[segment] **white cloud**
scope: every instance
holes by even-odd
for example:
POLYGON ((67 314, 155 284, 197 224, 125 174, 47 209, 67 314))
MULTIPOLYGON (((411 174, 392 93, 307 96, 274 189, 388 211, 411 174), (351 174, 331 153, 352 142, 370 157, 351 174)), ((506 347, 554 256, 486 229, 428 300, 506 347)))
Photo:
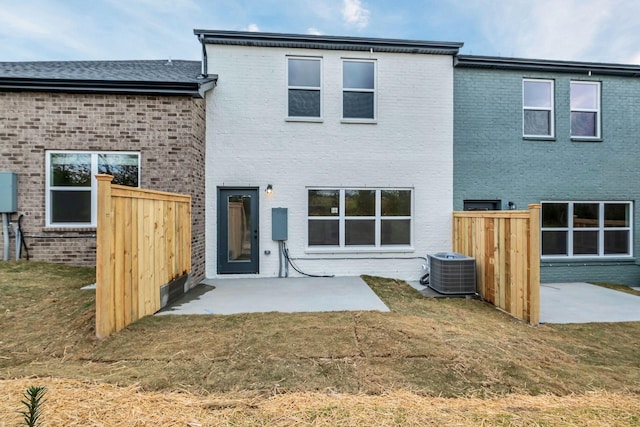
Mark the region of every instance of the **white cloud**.
POLYGON ((362 30, 368 26, 370 14, 370 11, 364 7, 360 0, 343 0, 343 4, 342 13, 344 22, 349 26, 353 26, 360 30, 362 30))
POLYGON ((260 30, 259 26, 257 24, 253 23, 252 23, 247 26, 246 31, 253 32, 259 32, 260 30))
MULTIPOLYGON (((496 54, 503 56, 515 56, 532 58, 608 62, 632 62, 640 53, 640 26, 636 18, 640 13, 640 2, 635 0, 538 0, 534 2, 527 0, 504 0, 499 2, 483 0, 454 0, 461 11, 474 17, 480 24, 480 30, 496 54)), ((467 46, 473 45, 473 40, 468 40, 467 46)), ((474 52, 482 54, 487 52, 474 52)))
POLYGON ((313 27, 311 27, 307 29, 307 34, 314 35, 322 35, 323 33, 317 29, 313 27))

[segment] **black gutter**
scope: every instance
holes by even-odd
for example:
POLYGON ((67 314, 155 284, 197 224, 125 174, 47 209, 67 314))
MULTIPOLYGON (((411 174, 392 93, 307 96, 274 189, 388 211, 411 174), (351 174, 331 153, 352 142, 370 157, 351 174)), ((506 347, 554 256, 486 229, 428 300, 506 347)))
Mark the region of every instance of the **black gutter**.
POLYGON ((203 43, 214 44, 271 47, 317 49, 334 50, 367 51, 406 53, 439 54, 456 55, 464 44, 457 42, 446 42, 394 39, 372 38, 337 36, 291 34, 273 33, 229 31, 194 29, 194 33, 203 43))
POLYGON ((204 97, 204 92, 215 86, 217 76, 202 81, 190 83, 184 82, 160 82, 126 81, 85 80, 69 79, 43 79, 21 78, 0 78, 0 90, 9 91, 32 91, 55 92, 94 93, 110 93, 144 95, 158 95, 181 96, 204 97))
POLYGON ((640 65, 614 64, 570 61, 563 61, 499 57, 485 56, 459 55, 454 58, 454 67, 459 68, 478 68, 504 70, 555 72, 594 75, 608 75, 632 77, 640 77, 640 65))

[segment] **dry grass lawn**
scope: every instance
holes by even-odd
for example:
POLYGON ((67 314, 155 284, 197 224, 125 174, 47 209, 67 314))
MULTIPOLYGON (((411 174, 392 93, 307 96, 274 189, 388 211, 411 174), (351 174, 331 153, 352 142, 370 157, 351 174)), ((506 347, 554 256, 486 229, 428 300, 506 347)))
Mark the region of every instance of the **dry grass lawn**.
POLYGON ((0 420, 19 419, 21 392, 30 385, 44 385, 49 388, 44 419, 47 425, 183 425, 366 425, 640 425, 640 360, 638 356, 640 323, 529 326, 479 301, 462 299, 428 300, 403 282, 387 279, 364 277, 390 308, 392 313, 364 312, 174 316, 147 317, 102 342, 93 337, 94 293, 78 289, 94 281, 94 271, 51 264, 7 262, 0 265, 0 420))

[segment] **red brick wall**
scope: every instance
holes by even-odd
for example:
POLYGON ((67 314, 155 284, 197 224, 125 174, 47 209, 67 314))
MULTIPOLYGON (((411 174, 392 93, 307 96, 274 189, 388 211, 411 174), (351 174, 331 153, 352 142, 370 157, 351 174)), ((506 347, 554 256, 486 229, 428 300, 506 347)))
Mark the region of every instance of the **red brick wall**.
POLYGON ((95 229, 45 228, 45 150, 136 151, 141 152, 141 187, 165 191, 192 194, 193 270, 194 281, 204 278, 204 200, 205 100, 182 96, 153 96, 45 93, 29 92, 0 92, 0 170, 18 173, 18 209, 24 213, 23 226, 31 259, 82 265, 95 265, 95 229))

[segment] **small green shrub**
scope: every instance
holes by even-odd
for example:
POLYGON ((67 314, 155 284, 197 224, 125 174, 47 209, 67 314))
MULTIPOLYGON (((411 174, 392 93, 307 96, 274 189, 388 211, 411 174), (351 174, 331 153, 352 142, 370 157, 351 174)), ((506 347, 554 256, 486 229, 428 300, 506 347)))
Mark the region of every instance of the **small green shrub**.
POLYGON ((23 416, 26 426, 33 427, 41 425, 40 419, 42 414, 42 404, 45 402, 44 397, 46 391, 44 386, 30 386, 23 395, 25 399, 21 403, 26 406, 26 410, 20 412, 23 416))

